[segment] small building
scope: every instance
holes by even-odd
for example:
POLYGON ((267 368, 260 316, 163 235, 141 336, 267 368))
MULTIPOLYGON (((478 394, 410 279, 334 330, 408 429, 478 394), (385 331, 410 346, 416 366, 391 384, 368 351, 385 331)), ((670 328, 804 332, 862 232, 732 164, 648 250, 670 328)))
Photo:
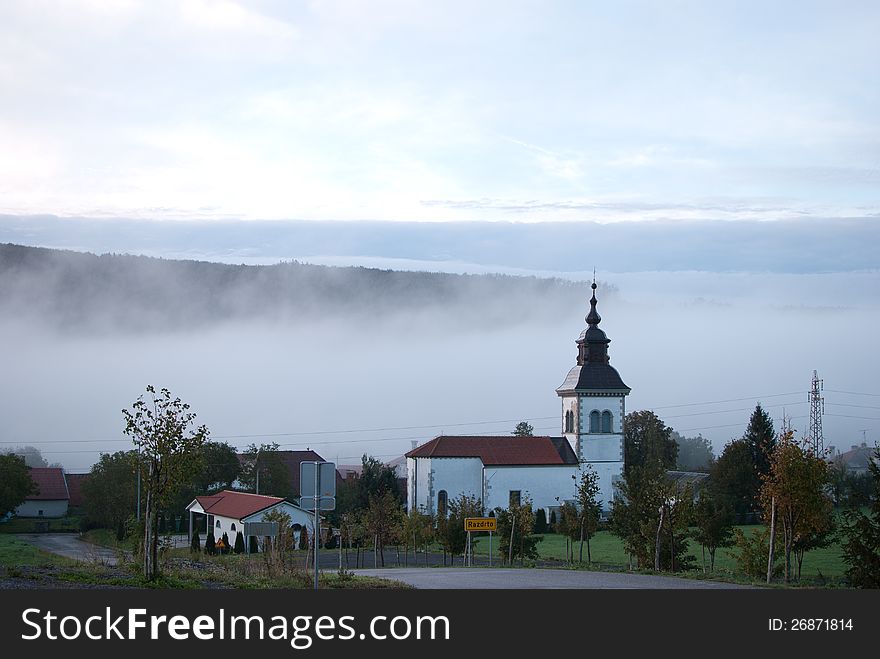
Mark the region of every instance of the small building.
POLYGON ((830 461, 834 464, 842 466, 847 473, 854 475, 866 474, 869 470, 868 465, 873 458, 877 447, 875 446, 868 446, 866 442, 863 442, 859 445, 852 445, 850 450, 841 453, 836 451, 834 446, 829 446, 830 461))
POLYGON ((199 528, 206 536, 208 529, 212 529, 216 540, 226 533, 231 543, 235 542, 236 534, 240 531, 244 534, 244 524, 250 522, 262 522, 270 512, 280 510, 290 516, 294 537, 298 540, 300 530, 304 527, 314 530, 314 514, 281 498, 227 490, 215 494, 197 497, 185 508, 189 514, 190 541, 193 529, 199 528), (204 521, 195 526, 195 515, 204 516, 204 521))
POLYGON ((72 510, 84 506, 84 499, 82 491, 82 485, 85 479, 89 477, 89 473, 79 473, 75 474, 69 473, 65 473, 69 495, 69 506, 72 510))
POLYGON ((35 467, 29 469, 29 473, 37 488, 37 493, 28 495, 23 503, 17 507, 15 513, 16 517, 39 518, 60 518, 67 515, 70 497, 64 470, 59 467, 35 467))

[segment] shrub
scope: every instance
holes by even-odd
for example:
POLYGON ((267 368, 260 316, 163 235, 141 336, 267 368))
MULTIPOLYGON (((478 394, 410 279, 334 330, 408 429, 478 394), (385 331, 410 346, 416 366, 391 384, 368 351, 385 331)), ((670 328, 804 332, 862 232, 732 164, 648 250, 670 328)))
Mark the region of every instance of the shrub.
POLYGON ((543 508, 539 508, 536 513, 535 522, 534 532, 537 534, 542 534, 547 532, 547 523, 545 510, 543 508))
POLYGON ((213 530, 209 530, 206 537, 205 545, 204 549, 206 554, 211 555, 216 554, 216 545, 213 530))
POLYGON ((221 549, 221 554, 225 554, 229 553, 232 547, 226 532, 224 532, 221 538, 224 546, 222 550, 221 549))
POLYGON ((299 549, 309 549, 309 535, 306 527, 303 527, 300 532, 299 543, 299 549))
POLYGON ((126 531, 124 523, 122 519, 120 519, 117 525, 116 532, 116 538, 117 542, 121 542, 125 539, 126 531))
POLYGON ((235 554, 240 554, 244 553, 245 549, 244 538, 242 532, 238 530, 236 537, 233 550, 235 554))
MULTIPOLYGON (((740 572, 752 579, 766 579, 769 548, 769 528, 764 527, 759 530, 755 530, 748 538, 740 528, 734 528, 735 546, 740 552, 735 556, 740 572)), ((774 555, 773 577, 782 573, 783 565, 775 563, 778 555, 774 555)), ((778 554, 779 543, 777 541, 774 554, 778 554)))
POLYGON ((555 533, 557 524, 557 515, 555 510, 551 510, 548 527, 548 531, 551 533, 555 533))
POLYGON ((196 554, 201 551, 201 545, 198 530, 194 530, 192 536, 190 548, 192 553, 196 554))
POLYGON ((259 548, 257 538, 256 536, 249 536, 249 546, 250 544, 249 551, 250 553, 255 554, 259 552, 259 548))

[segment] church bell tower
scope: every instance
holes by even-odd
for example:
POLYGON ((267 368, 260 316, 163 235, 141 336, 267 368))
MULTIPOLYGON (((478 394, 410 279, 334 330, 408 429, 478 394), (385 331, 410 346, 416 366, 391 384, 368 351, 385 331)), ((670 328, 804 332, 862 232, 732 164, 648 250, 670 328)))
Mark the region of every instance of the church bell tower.
POLYGON ((599 326, 601 318, 597 311, 596 284, 594 277, 589 312, 585 319, 588 326, 580 335, 576 342, 578 350, 576 364, 569 372, 563 383, 556 391, 562 402, 562 431, 577 455, 579 462, 590 466, 599 475, 600 497, 605 515, 610 511, 615 484, 622 476, 624 464, 624 446, 623 423, 625 416, 625 397, 632 391, 623 381, 616 369, 611 366, 608 351, 609 339, 599 326))

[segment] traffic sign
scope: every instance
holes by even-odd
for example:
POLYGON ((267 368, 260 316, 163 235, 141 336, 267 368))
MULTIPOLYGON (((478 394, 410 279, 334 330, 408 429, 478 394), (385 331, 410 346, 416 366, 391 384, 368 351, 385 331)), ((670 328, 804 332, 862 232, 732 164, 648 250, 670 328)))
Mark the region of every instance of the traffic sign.
MULTIPOLYGON (((336 501, 335 497, 318 497, 318 511, 331 511, 336 509, 336 501)), ((300 507, 305 510, 314 510, 315 506, 315 497, 302 497, 300 500, 300 507)))
POLYGON ((484 518, 465 518, 465 525, 464 530, 468 532, 486 531, 495 532, 497 531, 497 519, 493 517, 488 517, 484 518))
POLYGON ((317 484, 317 496, 322 498, 329 497, 335 497, 336 491, 336 474, 335 463, 329 462, 303 461, 300 465, 300 497, 305 498, 314 498, 316 494, 316 482, 317 484), (316 468, 318 470, 317 479, 315 472, 316 468))

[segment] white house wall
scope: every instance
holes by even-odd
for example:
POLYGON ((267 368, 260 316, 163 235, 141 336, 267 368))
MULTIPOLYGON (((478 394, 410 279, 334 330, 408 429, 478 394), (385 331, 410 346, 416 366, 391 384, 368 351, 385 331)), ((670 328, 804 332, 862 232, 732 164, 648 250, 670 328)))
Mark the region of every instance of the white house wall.
POLYGON ((68 500, 33 500, 31 501, 26 501, 16 508, 15 515, 19 517, 40 518, 60 518, 66 516, 68 511, 68 500))
POLYGON ((314 518, 312 514, 288 502, 283 502, 263 511, 251 515, 241 519, 242 522, 259 522, 266 521, 265 517, 273 511, 280 510, 288 515, 291 519, 291 525, 297 524, 307 527, 310 529, 314 526, 314 518))

